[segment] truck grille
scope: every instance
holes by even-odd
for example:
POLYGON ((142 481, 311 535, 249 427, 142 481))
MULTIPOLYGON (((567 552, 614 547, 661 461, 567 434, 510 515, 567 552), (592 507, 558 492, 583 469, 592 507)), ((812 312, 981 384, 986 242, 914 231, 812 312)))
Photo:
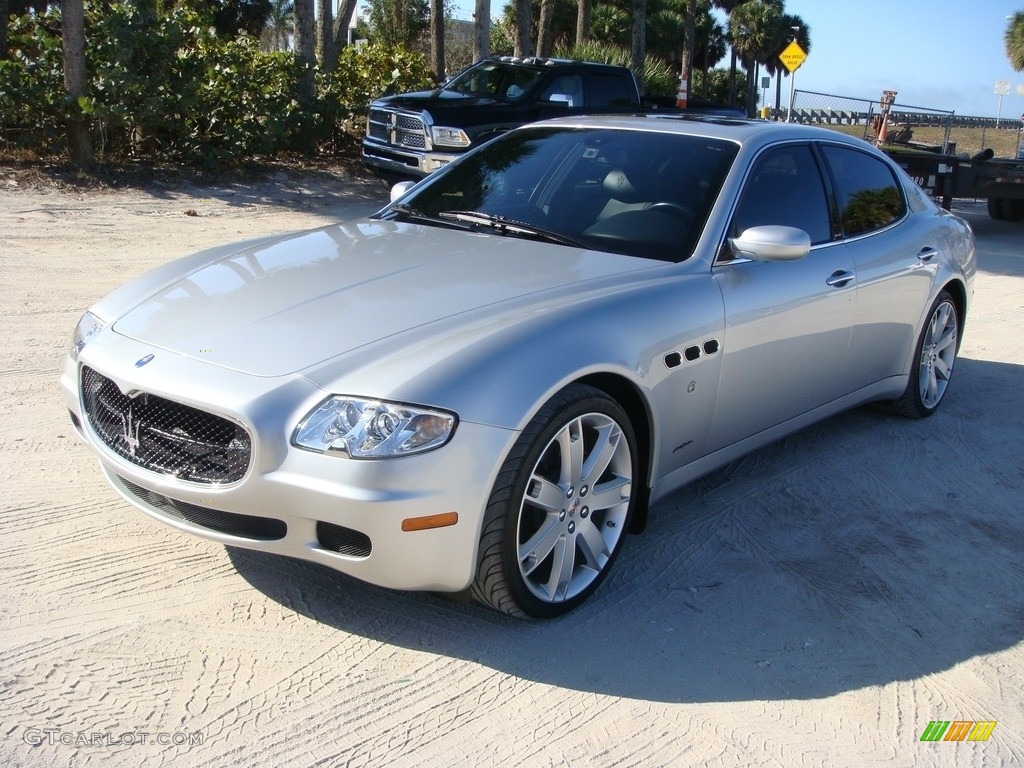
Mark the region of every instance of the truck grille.
POLYGON ((424 124, 422 119, 419 115, 378 108, 370 110, 367 131, 368 137, 392 146, 414 149, 426 149, 426 137, 424 124))
POLYGON ((146 392, 130 397, 122 393, 115 383, 88 367, 82 367, 81 382, 84 409, 89 423, 106 446, 125 460, 151 471, 195 483, 213 484, 235 482, 243 477, 250 463, 252 442, 247 430, 229 420, 146 392))

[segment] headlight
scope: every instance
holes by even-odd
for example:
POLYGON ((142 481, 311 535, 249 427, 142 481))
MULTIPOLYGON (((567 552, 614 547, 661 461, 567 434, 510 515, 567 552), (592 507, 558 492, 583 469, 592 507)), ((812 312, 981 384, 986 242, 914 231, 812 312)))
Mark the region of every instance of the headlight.
POLYGON ((104 322, 90 312, 86 312, 82 317, 75 329, 69 354, 72 360, 77 360, 79 354, 91 337, 105 326, 104 322))
POLYGON ((437 126, 431 126, 431 136, 434 146, 468 147, 471 143, 466 133, 462 129, 437 126))
POLYGON ((296 430, 293 441, 296 446, 322 453, 335 453, 356 459, 397 457, 418 453, 440 447, 449 440, 458 421, 453 413, 428 409, 418 406, 345 396, 334 396, 325 401, 304 418, 296 430))

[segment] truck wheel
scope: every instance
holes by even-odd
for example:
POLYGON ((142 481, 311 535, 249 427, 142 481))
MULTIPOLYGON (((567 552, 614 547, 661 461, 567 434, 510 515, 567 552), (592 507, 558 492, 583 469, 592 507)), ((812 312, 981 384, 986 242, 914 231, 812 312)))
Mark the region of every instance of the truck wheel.
POLYGON ((1004 198, 1000 200, 1001 206, 1002 218, 1007 221, 1019 222, 1024 218, 1024 200, 1004 198))
POLYGON ((987 209, 990 217, 995 220, 1003 220, 1004 218, 1002 207, 1002 199, 989 197, 987 201, 987 209))

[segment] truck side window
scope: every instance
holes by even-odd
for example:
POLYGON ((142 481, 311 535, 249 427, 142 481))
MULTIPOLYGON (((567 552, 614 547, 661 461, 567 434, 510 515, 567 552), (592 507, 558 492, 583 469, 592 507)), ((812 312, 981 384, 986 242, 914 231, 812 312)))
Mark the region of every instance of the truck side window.
POLYGON ((635 97, 631 98, 626 79, 621 76, 600 74, 595 73, 588 76, 588 107, 592 108, 611 107, 635 107, 635 97))
POLYGON ((854 236, 882 228, 902 218, 906 212, 906 204, 899 185, 888 166, 880 160, 866 153, 825 143, 822 148, 836 183, 843 229, 845 236, 854 236))
POLYGON ((798 228, 808 233, 813 245, 831 240, 831 229, 826 195, 820 171, 808 145, 794 144, 769 149, 759 157, 747 179, 731 228, 732 236, 737 236, 750 227, 765 225, 782 225, 798 228))
POLYGON ((565 103, 571 108, 579 108, 583 106, 583 96, 582 77, 578 75, 562 75, 554 80, 550 85, 545 88, 541 96, 541 101, 555 101, 565 103))

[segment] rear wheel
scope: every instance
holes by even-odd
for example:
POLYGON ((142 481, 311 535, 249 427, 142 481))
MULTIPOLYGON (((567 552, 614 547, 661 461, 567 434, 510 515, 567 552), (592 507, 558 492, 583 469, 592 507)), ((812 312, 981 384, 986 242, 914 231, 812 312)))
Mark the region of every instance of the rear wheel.
POLYGON ((901 397, 891 404, 891 409, 900 415, 912 418, 922 418, 932 415, 938 408, 944 396, 951 377, 959 344, 959 314, 950 293, 944 291, 935 299, 915 348, 915 367, 912 371, 907 388, 901 397))
POLYGON ((1002 199, 989 197, 987 201, 987 210, 990 217, 995 220, 1003 220, 1004 217, 1002 205, 1002 199))
POLYGON ((639 465, 634 433, 625 412, 616 402, 592 387, 572 384, 547 403, 526 428, 503 465, 488 504, 480 547, 477 576, 471 590, 476 599, 510 615, 544 618, 560 615, 578 606, 596 589, 608 572, 622 544, 636 502, 639 465))
POLYGON ((1018 222, 1024 218, 1024 200, 1004 198, 1001 201, 1001 206, 1002 218, 1007 221, 1018 222))

